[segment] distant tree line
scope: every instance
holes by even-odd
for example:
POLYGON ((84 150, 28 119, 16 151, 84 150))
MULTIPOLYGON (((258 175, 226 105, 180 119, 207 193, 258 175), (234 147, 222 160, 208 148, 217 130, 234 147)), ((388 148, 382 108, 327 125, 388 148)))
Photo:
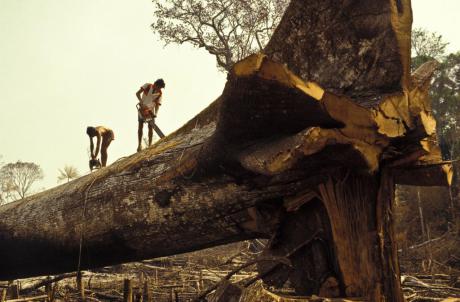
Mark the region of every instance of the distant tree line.
MULTIPOLYGON (((18 161, 5 164, 2 162, 0 156, 0 205, 9 202, 22 199, 36 192, 33 189, 33 185, 44 178, 44 174, 42 169, 38 164, 31 162, 26 162, 18 161)), ((78 171, 74 166, 66 165, 63 169, 59 169, 59 174, 57 178, 58 182, 66 181, 68 182, 73 179, 78 178, 80 175, 78 171)))

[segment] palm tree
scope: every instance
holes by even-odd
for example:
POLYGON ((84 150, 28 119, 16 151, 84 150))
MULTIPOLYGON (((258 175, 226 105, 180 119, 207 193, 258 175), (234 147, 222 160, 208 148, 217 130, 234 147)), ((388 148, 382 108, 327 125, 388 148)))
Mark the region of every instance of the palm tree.
POLYGON ((76 167, 66 165, 63 169, 59 169, 59 173, 60 173, 57 178, 59 183, 60 182, 66 180, 68 182, 73 179, 78 178, 80 175, 76 167))

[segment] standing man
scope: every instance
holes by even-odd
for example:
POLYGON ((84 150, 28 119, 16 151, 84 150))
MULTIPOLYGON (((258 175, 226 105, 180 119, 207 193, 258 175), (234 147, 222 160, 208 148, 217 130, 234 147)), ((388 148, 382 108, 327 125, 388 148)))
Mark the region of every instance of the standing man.
MULTIPOLYGON (((152 119, 156 118, 159 108, 161 104, 162 90, 161 89, 165 88, 165 82, 161 79, 157 79, 153 84, 147 83, 142 86, 136 93, 136 95, 139 101, 138 108, 138 146, 137 150, 138 152, 142 150, 143 123, 148 121, 152 119)), ((152 142, 153 130, 152 125, 148 123, 148 135, 149 147, 152 142)))
POLYGON ((93 127, 89 126, 86 131, 87 134, 90 138, 90 149, 91 155, 90 166, 90 170, 93 163, 97 162, 97 157, 100 149, 101 153, 101 160, 102 162, 100 166, 105 167, 107 162, 107 149, 114 138, 114 134, 112 130, 106 127, 102 126, 93 127), (96 147, 96 151, 94 152, 93 136, 97 138, 96 147))

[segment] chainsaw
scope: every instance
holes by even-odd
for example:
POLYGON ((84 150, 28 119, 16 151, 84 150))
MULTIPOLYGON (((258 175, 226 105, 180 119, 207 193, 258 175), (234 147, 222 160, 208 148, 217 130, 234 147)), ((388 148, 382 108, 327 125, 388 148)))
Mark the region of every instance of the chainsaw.
POLYGON ((155 118, 151 111, 150 110, 146 110, 142 111, 139 103, 138 105, 137 103, 136 107, 138 111, 139 111, 143 118, 144 122, 148 123, 149 126, 151 126, 160 138, 164 138, 165 136, 163 132, 161 130, 155 123, 155 118))

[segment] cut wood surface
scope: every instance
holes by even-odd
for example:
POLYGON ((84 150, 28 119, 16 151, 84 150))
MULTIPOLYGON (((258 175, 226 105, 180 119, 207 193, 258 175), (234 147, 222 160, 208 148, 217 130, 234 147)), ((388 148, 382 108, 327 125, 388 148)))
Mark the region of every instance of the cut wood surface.
POLYGON ((448 185, 452 177, 449 163, 442 162, 435 134, 435 124, 428 95, 429 83, 437 64, 429 62, 410 75, 410 36, 412 16, 409 0, 347 1, 311 1, 293 0, 264 53, 254 54, 236 64, 230 73, 222 95, 206 109, 181 128, 144 151, 119 160, 107 167, 64 185, 0 207, 0 279, 57 273, 176 254, 257 237, 272 238, 266 254, 281 257, 314 234, 314 239, 290 257, 298 264, 290 271, 276 269, 264 281, 276 283, 290 278, 299 293, 317 293, 333 280, 336 285, 327 294, 348 297, 363 297, 371 301, 403 301, 392 227, 392 205, 395 182, 425 185, 448 185))

